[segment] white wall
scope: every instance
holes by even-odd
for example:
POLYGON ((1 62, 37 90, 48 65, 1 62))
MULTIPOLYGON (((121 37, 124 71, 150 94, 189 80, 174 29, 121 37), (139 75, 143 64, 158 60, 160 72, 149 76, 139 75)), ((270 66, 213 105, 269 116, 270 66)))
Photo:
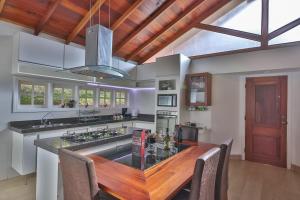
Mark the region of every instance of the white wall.
POLYGON ((295 68, 299 68, 300 66, 299 58, 300 54, 300 46, 296 46, 292 47, 280 48, 276 49, 259 51, 247 53, 242 53, 233 55, 221 56, 203 59, 193 60, 191 67, 191 72, 193 73, 201 71, 204 72, 210 72, 214 74, 230 73, 247 72, 259 71, 276 70, 283 70, 295 68))
POLYGON ((239 102, 240 90, 239 86, 240 80, 238 76, 234 75, 214 75, 212 85, 212 95, 211 118, 211 140, 215 143, 220 144, 230 137, 234 139, 232 150, 233 155, 241 154, 241 145, 240 141, 238 121, 239 121, 239 102))
POLYGON ((300 46, 293 47, 289 47, 255 52, 207 58, 203 59, 193 60, 190 69, 190 73, 209 72, 213 74, 213 83, 211 115, 212 133, 212 141, 218 143, 230 137, 234 138, 234 144, 232 154, 243 154, 245 133, 243 121, 245 105, 244 104, 244 78, 248 76, 288 75, 289 82, 288 83, 288 119, 288 162, 300 166, 300 147, 298 142, 300 137, 300 126, 298 122, 300 118, 300 107, 298 106, 300 98, 300 71, 300 64, 299 60, 300 52, 300 46))
POLYGON ((132 103, 132 108, 133 108, 137 109, 139 113, 146 114, 155 114, 155 90, 137 90, 133 92, 133 96, 134 100, 132 103))

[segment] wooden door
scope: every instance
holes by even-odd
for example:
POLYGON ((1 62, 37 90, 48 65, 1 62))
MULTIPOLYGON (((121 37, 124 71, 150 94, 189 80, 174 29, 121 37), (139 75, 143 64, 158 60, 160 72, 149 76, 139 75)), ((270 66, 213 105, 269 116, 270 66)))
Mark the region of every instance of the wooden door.
POLYGON ((287 127, 287 76, 278 76, 276 77, 269 77, 247 78, 246 83, 246 149, 245 147, 246 160, 269 164, 284 167, 286 167, 286 143, 287 139, 286 135, 287 127))

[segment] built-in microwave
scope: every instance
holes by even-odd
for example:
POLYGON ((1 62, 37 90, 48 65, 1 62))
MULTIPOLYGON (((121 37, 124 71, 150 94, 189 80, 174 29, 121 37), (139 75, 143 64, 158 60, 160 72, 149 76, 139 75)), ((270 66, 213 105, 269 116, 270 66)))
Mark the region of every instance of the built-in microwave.
POLYGON ((177 105, 177 94, 158 94, 157 97, 157 106, 170 107, 176 107, 177 105))

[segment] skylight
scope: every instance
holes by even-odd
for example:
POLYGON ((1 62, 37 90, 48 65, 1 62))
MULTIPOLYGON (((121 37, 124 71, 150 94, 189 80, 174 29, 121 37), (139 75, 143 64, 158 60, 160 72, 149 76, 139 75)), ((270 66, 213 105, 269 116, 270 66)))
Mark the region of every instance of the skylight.
MULTIPOLYGON (((260 42, 250 40, 203 30, 198 29, 194 29, 190 31, 195 33, 190 37, 186 37, 173 43, 156 55, 155 57, 159 57, 167 55, 181 53, 187 56, 203 55, 208 54, 234 50, 256 47, 260 47, 260 42)), ((261 33, 261 24, 262 0, 250 0, 242 2, 242 3, 214 22, 211 25, 243 31, 260 35, 261 33)), ((299 18, 300 16, 300 1, 296 0, 269 0, 269 33, 299 18)), ((300 26, 298 26, 269 41, 269 45, 298 41, 300 41, 300 26)), ((154 61, 153 57, 150 61, 154 61)))

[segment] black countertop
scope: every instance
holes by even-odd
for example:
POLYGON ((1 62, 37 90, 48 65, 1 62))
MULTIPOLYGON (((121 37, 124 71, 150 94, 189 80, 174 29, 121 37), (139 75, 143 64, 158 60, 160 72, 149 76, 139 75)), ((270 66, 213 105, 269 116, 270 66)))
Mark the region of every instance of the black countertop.
POLYGON ((128 139, 132 138, 133 131, 139 129, 137 128, 129 127, 127 128, 123 128, 123 134, 116 136, 109 137, 92 141, 84 142, 73 142, 66 140, 63 139, 59 137, 48 138, 35 140, 34 144, 38 147, 39 147, 53 153, 58 154, 59 149, 63 148, 68 149, 74 151, 100 145, 111 143, 128 139))
POLYGON ((80 127, 87 126, 98 125, 112 123, 122 122, 133 121, 137 121, 154 122, 154 115, 143 114, 139 114, 137 117, 133 118, 129 115, 127 115, 121 120, 113 120, 113 116, 111 115, 97 116, 94 120, 90 121, 83 121, 76 117, 74 118, 64 118, 50 119, 49 121, 51 122, 52 126, 42 127, 44 128, 38 127, 33 128, 33 126, 37 126, 41 124, 40 120, 15 121, 9 122, 8 126, 10 130, 12 130, 22 134, 28 134, 38 132, 46 131, 63 129, 80 127))

